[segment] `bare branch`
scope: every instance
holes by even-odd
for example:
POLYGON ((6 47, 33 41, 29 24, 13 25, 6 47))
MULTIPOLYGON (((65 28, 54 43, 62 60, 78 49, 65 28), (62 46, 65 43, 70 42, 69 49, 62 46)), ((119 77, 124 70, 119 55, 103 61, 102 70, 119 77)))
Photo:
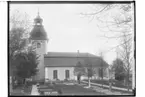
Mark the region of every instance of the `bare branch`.
POLYGON ((108 6, 109 6, 111 5, 106 5, 106 6, 99 11, 98 11, 94 13, 79 13, 82 15, 95 15, 100 13, 105 10, 108 6))
MULTIPOLYGON (((110 37, 105 35, 105 34, 102 36, 99 37, 109 38, 108 39, 120 38, 124 37, 124 35, 116 36, 110 36, 110 37)), ((131 33, 130 33, 125 36, 131 36, 133 34, 131 33)))
POLYGON ((125 43, 130 41, 131 39, 131 38, 126 41, 116 46, 111 48, 112 49, 107 50, 106 53, 112 50, 125 44, 125 43))

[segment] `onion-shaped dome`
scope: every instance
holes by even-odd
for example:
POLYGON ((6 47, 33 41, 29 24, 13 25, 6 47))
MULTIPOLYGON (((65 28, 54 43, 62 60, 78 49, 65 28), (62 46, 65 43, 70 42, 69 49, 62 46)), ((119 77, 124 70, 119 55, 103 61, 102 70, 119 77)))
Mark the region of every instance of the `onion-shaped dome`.
POLYGON ((39 15, 39 12, 38 15, 34 20, 35 23, 39 23, 42 24, 43 20, 39 15))
POLYGON ((30 34, 30 39, 33 40, 48 40, 46 31, 45 30, 42 24, 43 20, 44 19, 41 19, 40 15, 39 17, 39 12, 38 15, 34 20, 35 25, 34 26, 30 34))

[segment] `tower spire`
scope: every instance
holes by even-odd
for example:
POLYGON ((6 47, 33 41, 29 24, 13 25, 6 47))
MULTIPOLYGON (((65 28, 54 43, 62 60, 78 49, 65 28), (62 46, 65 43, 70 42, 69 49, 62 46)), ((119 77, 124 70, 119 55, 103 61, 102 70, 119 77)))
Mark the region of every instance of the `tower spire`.
POLYGON ((39 7, 38 9, 38 17, 39 15, 39 7))
POLYGON ((79 50, 77 50, 77 61, 79 61, 79 50))

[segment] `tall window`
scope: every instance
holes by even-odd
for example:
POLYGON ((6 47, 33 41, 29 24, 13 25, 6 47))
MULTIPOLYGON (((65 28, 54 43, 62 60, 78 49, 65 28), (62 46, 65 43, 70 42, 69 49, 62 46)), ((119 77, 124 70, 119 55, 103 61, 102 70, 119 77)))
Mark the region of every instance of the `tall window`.
POLYGON ((57 79, 57 70, 53 70, 53 79, 57 79))
POLYGON ((37 43, 37 48, 40 48, 41 46, 41 44, 39 43, 37 43))
POLYGON ((69 70, 65 70, 65 75, 67 80, 69 77, 69 70))

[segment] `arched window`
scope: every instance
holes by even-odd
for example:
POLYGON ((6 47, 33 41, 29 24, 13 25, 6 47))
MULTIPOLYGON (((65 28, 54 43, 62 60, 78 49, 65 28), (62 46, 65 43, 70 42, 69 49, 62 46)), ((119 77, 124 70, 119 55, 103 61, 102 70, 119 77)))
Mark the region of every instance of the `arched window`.
POLYGON ((39 43, 37 43, 37 48, 40 48, 41 46, 41 44, 39 43))
POLYGON ((66 79, 69 79, 70 75, 69 77, 69 70, 65 70, 65 75, 66 79))
POLYGON ((58 78, 57 75, 57 70, 53 70, 53 79, 57 79, 58 78))

